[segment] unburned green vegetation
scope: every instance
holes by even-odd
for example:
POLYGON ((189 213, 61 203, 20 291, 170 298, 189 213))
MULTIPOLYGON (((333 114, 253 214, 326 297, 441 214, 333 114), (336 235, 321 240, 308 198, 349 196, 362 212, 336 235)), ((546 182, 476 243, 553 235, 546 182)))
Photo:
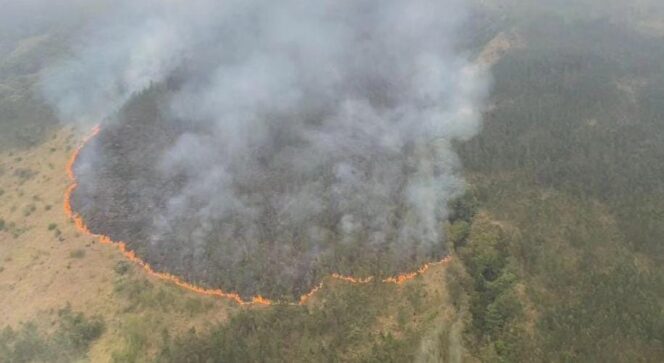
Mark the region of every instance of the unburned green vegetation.
POLYGON ((174 338, 165 333, 163 347, 155 360, 164 362, 251 361, 299 362, 322 361, 344 361, 397 362, 412 361, 417 357, 420 339, 433 327, 443 310, 432 305, 424 290, 410 289, 402 294, 397 292, 395 287, 378 284, 363 287, 341 284, 330 291, 322 292, 319 303, 312 306, 277 306, 273 308, 241 311, 232 317, 230 321, 203 332, 192 331, 174 338), (381 320, 392 313, 392 305, 409 313, 393 326, 384 325, 381 320))
POLYGON ((90 344, 100 337, 104 330, 104 322, 98 317, 89 318, 80 313, 73 312, 68 306, 57 312, 57 323, 54 331, 49 332, 37 322, 27 322, 17 329, 6 327, 0 331, 0 362, 14 363, 23 362, 70 362, 79 360, 85 357, 88 351, 90 344))
POLYGON ((480 207, 488 211, 502 228, 486 226, 481 233, 475 220, 465 241, 455 245, 474 283, 465 286, 473 319, 466 329, 467 345, 483 361, 616 361, 661 360, 664 356, 664 303, 662 262, 664 174, 660 161, 664 155, 664 112, 662 99, 664 42, 606 20, 563 20, 547 16, 522 25, 526 48, 509 52, 494 68, 495 83, 491 109, 486 113, 485 129, 477 138, 459 146, 480 207))

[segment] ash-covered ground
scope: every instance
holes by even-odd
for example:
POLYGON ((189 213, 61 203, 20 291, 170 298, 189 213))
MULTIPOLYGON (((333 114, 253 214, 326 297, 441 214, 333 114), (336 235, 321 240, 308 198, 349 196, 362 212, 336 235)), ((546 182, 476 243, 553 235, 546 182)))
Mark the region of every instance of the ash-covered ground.
MULTIPOLYGON (((335 158, 299 173, 285 165, 283 159, 300 148, 307 152, 306 141, 295 133, 280 138, 278 130, 275 143, 252 150, 246 163, 261 163, 263 171, 254 175, 231 177, 227 185, 207 186, 212 192, 217 187, 232 188, 245 207, 255 213, 229 212, 201 218, 201 209, 210 208, 206 201, 191 203, 174 218, 164 216, 175 201, 197 182, 184 171, 164 173, 163 158, 185 134, 201 132, 194 125, 165 118, 160 110, 167 103, 171 93, 164 87, 154 87, 131 100, 109 125, 82 150, 81 161, 74 167, 80 184, 73 197, 73 208, 81 214, 92 231, 110 236, 113 240, 126 242, 130 248, 159 271, 166 271, 203 286, 238 292, 245 297, 260 295, 276 298, 296 298, 318 284, 322 278, 332 273, 364 277, 368 276, 385 277, 415 270, 426 262, 438 260, 446 254, 442 220, 436 225, 440 230, 437 240, 422 239, 420 233, 405 234, 409 225, 421 223, 408 205, 406 189, 410 178, 418 172, 415 145, 406 145, 401 149, 356 157, 348 160, 350 173, 357 178, 383 178, 390 185, 374 184, 386 190, 341 190, 339 163, 335 158), (308 201, 298 200, 297 196, 313 188, 320 194, 307 196, 308 201), (306 214, 296 216, 300 207, 294 203, 314 203, 318 206, 306 205, 306 214)), ((323 127, 316 119, 301 121, 312 129, 323 127)))

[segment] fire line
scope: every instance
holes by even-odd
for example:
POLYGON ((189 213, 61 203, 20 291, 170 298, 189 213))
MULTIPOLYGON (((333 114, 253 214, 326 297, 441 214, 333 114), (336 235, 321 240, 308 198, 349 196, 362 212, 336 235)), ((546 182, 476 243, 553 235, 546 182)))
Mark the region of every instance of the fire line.
MULTIPOLYGON (((284 302, 268 299, 259 295, 246 300, 237 293, 233 292, 226 292, 220 289, 205 288, 185 281, 179 277, 169 273, 155 271, 150 264, 142 259, 133 251, 128 248, 125 242, 112 240, 109 236, 92 232, 86 224, 82 216, 74 211, 71 204, 71 198, 73 193, 79 185, 74 172, 74 166, 84 147, 96 136, 100 133, 101 127, 97 124, 83 140, 81 144, 74 150, 66 165, 66 172, 71 184, 66 188, 64 196, 64 212, 70 218, 77 229, 83 233, 98 239, 100 243, 114 246, 126 259, 139 266, 150 276, 170 282, 186 290, 202 295, 224 298, 242 305, 269 305, 280 304, 284 302)), ((446 264, 451 260, 451 256, 447 256, 441 260, 425 264, 416 271, 385 278, 380 282, 400 285, 417 277, 433 266, 446 264)), ((367 284, 374 280, 373 276, 361 278, 333 273, 331 278, 353 284, 367 284)), ((302 295, 297 303, 293 302, 285 303, 291 305, 303 305, 324 286, 322 282, 306 294, 302 295)))

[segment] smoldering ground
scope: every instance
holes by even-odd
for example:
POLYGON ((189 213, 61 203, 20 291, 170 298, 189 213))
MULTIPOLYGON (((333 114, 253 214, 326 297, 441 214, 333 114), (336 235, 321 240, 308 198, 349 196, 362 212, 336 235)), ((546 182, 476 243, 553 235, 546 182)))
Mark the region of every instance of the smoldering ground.
POLYGON ((43 94, 58 110, 61 118, 104 123, 101 138, 84 152, 77 166, 80 185, 75 203, 94 228, 113 237, 119 235, 151 263, 192 280, 247 294, 280 295, 305 291, 327 273, 387 275, 414 268, 420 263, 445 255, 442 228, 448 214, 447 202, 463 193, 464 185, 452 141, 470 139, 479 130, 481 105, 487 90, 487 77, 457 45, 459 31, 467 15, 461 0, 362 1, 159 1, 124 1, 102 13, 78 42, 72 57, 43 73, 43 94))

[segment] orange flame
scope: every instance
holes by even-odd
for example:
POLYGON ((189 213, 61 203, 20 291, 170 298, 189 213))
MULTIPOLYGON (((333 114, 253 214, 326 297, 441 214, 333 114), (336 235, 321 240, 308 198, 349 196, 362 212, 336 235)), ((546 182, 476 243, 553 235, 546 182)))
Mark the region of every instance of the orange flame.
POLYGON ((301 296, 299 301, 299 305, 305 305, 310 298, 323 287, 323 283, 321 282, 310 291, 307 293, 301 296))
MULTIPOLYGON (((237 292, 226 292, 220 289, 212 289, 201 287, 185 281, 179 277, 168 273, 155 271, 147 262, 142 259, 133 251, 128 248, 125 242, 112 240, 109 236, 93 233, 87 226, 81 215, 73 211, 71 203, 71 197, 78 184, 73 168, 82 150, 89 141, 99 134, 101 130, 99 125, 94 127, 72 154, 66 165, 66 173, 71 183, 65 190, 64 199, 64 212, 69 217, 80 232, 97 238, 101 244, 106 244, 114 246, 128 260, 141 267, 147 274, 156 278, 170 282, 180 287, 201 295, 225 298, 241 305, 270 305, 281 302, 270 300, 259 295, 253 297, 249 300, 243 300, 237 292)), ((425 272, 432 266, 446 264, 452 259, 450 255, 440 261, 425 264, 416 271, 385 278, 380 282, 387 283, 393 283, 399 285, 414 279, 425 272)), ((331 277, 338 280, 353 284, 366 284, 374 280, 373 276, 361 278, 333 273, 331 277)), ((303 305, 324 286, 322 282, 306 294, 302 295, 297 303, 287 303, 297 305, 303 305)))

